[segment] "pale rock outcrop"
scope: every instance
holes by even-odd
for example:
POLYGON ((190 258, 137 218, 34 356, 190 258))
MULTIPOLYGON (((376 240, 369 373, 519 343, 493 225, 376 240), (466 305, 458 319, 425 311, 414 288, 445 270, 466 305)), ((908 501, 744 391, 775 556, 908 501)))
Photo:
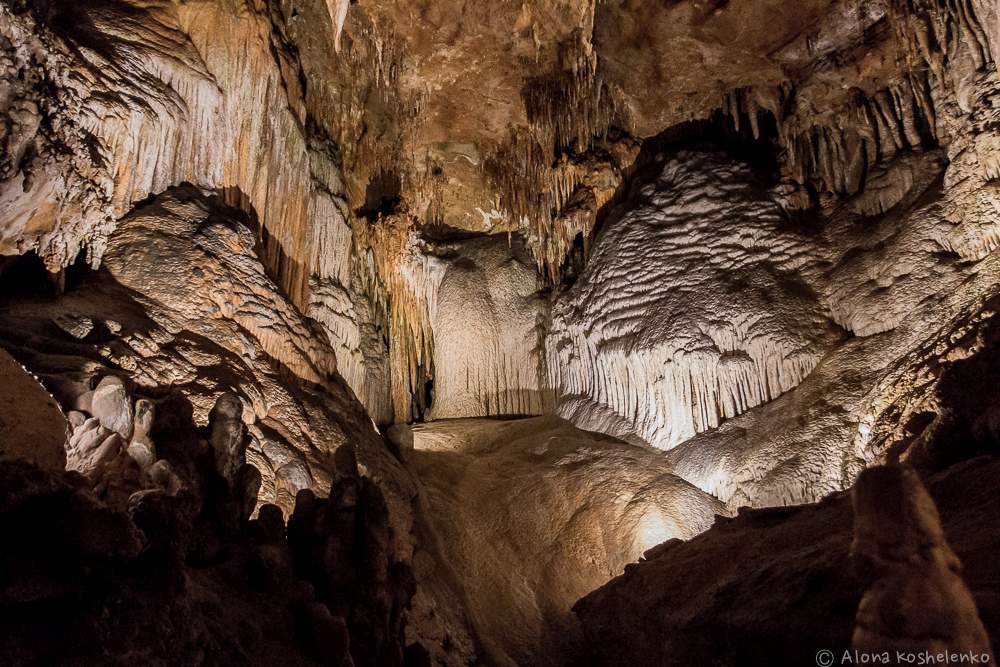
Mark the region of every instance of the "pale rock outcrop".
POLYGON ((128 439, 132 436, 134 415, 131 400, 121 380, 114 376, 107 376, 98 383, 90 400, 91 412, 99 421, 103 428, 116 433, 124 439, 128 439))
POLYGON ((507 237, 495 237, 440 244, 434 250, 446 265, 435 299, 436 306, 431 318, 433 337, 433 401, 429 419, 464 417, 540 414, 550 409, 552 401, 544 368, 542 336, 548 305, 541 292, 543 285, 520 238, 513 244, 507 237))
POLYGON ((817 248, 807 235, 789 229, 778 206, 752 185, 749 169, 712 153, 683 152, 664 162, 659 177, 633 194, 633 207, 609 223, 596 242, 588 266, 572 289, 557 296, 546 344, 549 380, 561 400, 560 412, 585 429, 602 430, 618 437, 634 437, 667 450, 696 434, 778 396, 799 384, 840 337, 803 273, 816 260, 817 248))
MULTIPOLYGON (((165 308, 188 320, 194 333, 211 334, 218 330, 217 322, 233 322, 259 343, 265 352, 306 380, 317 383, 336 369, 336 356, 312 323, 304 319, 282 294, 255 256, 256 240, 246 224, 212 217, 213 199, 187 190, 178 190, 174 195, 161 198, 153 205, 138 210, 122 222, 109 244, 106 259, 106 267, 122 285, 144 293, 165 308), (192 293, 200 295, 200 299, 190 299, 192 293)), ((227 344, 242 349, 237 340, 227 344)))
MULTIPOLYGON (((220 394, 231 391, 239 395, 239 403, 228 406, 248 432, 247 459, 261 474, 260 503, 279 501, 285 511, 291 511, 297 490, 328 485, 337 475, 335 457, 341 447, 354 447, 367 474, 383 483, 401 537, 397 544, 405 551, 411 482, 386 449, 371 421, 335 372, 335 353, 318 326, 302 317, 283 295, 254 254, 254 236, 240 214, 213 198, 189 188, 167 192, 123 221, 110 242, 103 270, 83 277, 83 283, 55 300, 29 299, 8 303, 0 317, 0 339, 20 360, 35 369, 63 404, 91 412, 96 381, 113 374, 126 381, 136 396, 162 402, 164 393, 173 392, 186 407, 170 406, 166 418, 186 408, 198 424, 205 426, 220 394), (102 324, 81 341, 50 323, 56 314, 67 312, 102 324)), ((167 471, 155 461, 148 474, 162 480, 161 486, 176 487, 167 471)), ((149 452, 137 452, 136 460, 147 460, 149 452)), ((158 442, 154 454, 163 458, 158 442)))
POLYGON ((146 489, 159 489, 174 496, 181 489, 182 482, 169 462, 158 458, 152 435, 155 418, 155 405, 148 398, 135 400, 120 378, 113 375, 107 375, 100 380, 96 389, 87 393, 92 394, 91 408, 92 416, 78 410, 70 411, 68 417, 73 430, 66 442, 65 468, 80 473, 87 479, 94 494, 112 506, 124 508, 131 494, 146 489))

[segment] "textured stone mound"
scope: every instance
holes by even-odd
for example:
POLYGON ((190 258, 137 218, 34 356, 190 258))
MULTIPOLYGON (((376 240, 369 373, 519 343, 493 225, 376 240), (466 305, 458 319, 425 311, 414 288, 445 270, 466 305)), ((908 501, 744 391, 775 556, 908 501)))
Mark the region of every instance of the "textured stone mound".
POLYGON ((490 664, 556 665, 585 658, 579 628, 569 609, 578 597, 611 578, 648 549, 668 538, 689 539, 708 527, 724 508, 718 501, 675 476, 663 454, 577 429, 557 417, 515 420, 452 420, 417 426, 407 435, 412 449, 404 450, 404 459, 419 483, 416 567, 420 595, 434 598, 441 631, 456 633, 454 629, 466 623, 481 655, 490 664))
MULTIPOLYGON (((247 456, 262 474, 261 502, 276 502, 290 513, 296 492, 304 488, 327 486, 336 467, 335 452, 350 439, 373 477, 393 476, 394 483, 405 484, 405 477, 349 390, 335 374, 336 356, 324 333, 291 305, 255 255, 256 239, 242 216, 213 198, 191 189, 178 189, 160 197, 124 220, 109 242, 105 270, 84 273, 79 284, 55 300, 43 297, 11 300, 0 315, 0 340, 39 376, 66 409, 77 411, 70 451, 72 465, 96 465, 91 448, 112 459, 129 448, 139 459, 154 456, 156 451, 139 452, 133 445, 148 449, 139 421, 148 407, 172 392, 188 403, 196 421, 205 424, 218 397, 230 388, 240 396, 231 418, 247 425, 251 437, 247 456)), ((409 497, 406 489, 395 497, 409 497)))
POLYGON ((749 169, 716 154, 684 152, 664 164, 658 178, 635 193, 627 214, 611 223, 598 240, 586 269, 572 290, 557 301, 549 337, 547 367, 561 400, 560 413, 586 428, 638 439, 667 450, 696 434, 770 400, 800 384, 838 337, 804 274, 818 252, 808 236, 787 229, 781 208, 753 185, 749 169))

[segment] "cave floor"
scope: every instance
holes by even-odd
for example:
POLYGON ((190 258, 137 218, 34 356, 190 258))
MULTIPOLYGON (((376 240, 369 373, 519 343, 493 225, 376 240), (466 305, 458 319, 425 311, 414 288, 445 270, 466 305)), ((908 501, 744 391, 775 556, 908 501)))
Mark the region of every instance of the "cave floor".
POLYGON ((468 623, 483 654, 494 664, 561 664, 572 659, 582 642, 577 622, 570 609, 579 598, 610 580, 648 549, 670 538, 688 539, 707 529, 725 508, 720 502, 674 475, 665 454, 578 429, 565 420, 552 416, 513 420, 462 419, 433 422, 411 427, 413 449, 404 451, 405 462, 421 484, 418 519, 423 535, 421 547, 430 557, 415 556, 418 582, 434 591, 435 599, 454 599, 466 609, 468 623))

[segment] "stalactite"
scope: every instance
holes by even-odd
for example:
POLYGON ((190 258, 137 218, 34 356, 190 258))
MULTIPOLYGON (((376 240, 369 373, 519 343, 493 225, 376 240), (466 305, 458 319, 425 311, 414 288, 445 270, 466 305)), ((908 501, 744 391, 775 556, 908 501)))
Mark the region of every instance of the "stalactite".
POLYGON ((340 53, 341 49, 341 38, 345 21, 350 4, 350 0, 327 0, 328 10, 334 26, 334 49, 336 53, 340 53))
MULTIPOLYGON (((744 115, 750 120, 753 137, 759 138, 759 114, 768 112, 776 121, 783 168, 790 180, 840 199, 862 192, 870 172, 879 165, 887 164, 903 152, 922 150, 954 135, 942 136, 939 107, 956 98, 957 72, 967 70, 957 63, 962 57, 968 58, 973 71, 995 71, 989 37, 971 2, 940 0, 896 0, 887 15, 899 47, 899 56, 903 69, 898 78, 872 93, 855 88, 845 104, 836 108, 817 108, 794 97, 791 83, 769 91, 743 88, 729 92, 719 110, 739 132, 744 115)), ((874 208, 869 213, 882 212, 874 208)))
POLYGON ((498 191, 501 205, 525 232, 539 268, 552 282, 557 282, 568 250, 577 234, 589 235, 596 216, 580 216, 578 211, 566 216, 560 215, 593 165, 588 163, 588 150, 606 143, 608 131, 615 126, 626 127, 628 123, 619 93, 603 80, 599 70, 597 55, 588 37, 577 31, 571 39, 560 46, 559 72, 527 82, 522 95, 529 122, 528 128, 511 128, 509 137, 484 162, 484 169, 498 191))
POLYGON ((856 88, 845 106, 819 113, 814 110, 787 109, 791 89, 787 86, 767 92, 739 88, 727 95, 721 111, 738 131, 741 115, 751 118, 753 136, 759 139, 759 118, 762 113, 771 114, 778 126, 778 141, 783 157, 783 167, 789 177, 796 182, 839 197, 851 196, 863 190, 869 170, 878 164, 890 161, 901 151, 920 150, 937 142, 936 119, 927 91, 929 83, 923 73, 915 72, 905 76, 898 83, 869 95, 856 88))
POLYGON ((797 292, 781 276, 807 262, 808 250, 801 239, 782 231, 780 212, 775 204, 756 198, 747 182, 746 167, 724 163, 711 154, 682 153, 666 164, 658 181, 644 188, 644 203, 604 232, 583 276, 555 306, 546 346, 550 383, 562 398, 560 413, 583 428, 607 432, 620 437, 637 437, 664 450, 797 386, 817 364, 831 335, 818 304, 797 292), (770 305, 754 304, 765 293, 770 305))
POLYGON ((289 97, 275 53, 269 48, 271 33, 269 18, 252 10, 236 14, 210 4, 153 5, 127 17, 108 9, 91 12, 93 35, 62 25, 58 35, 23 14, 15 15, 3 7, 0 28, 16 49, 48 55, 33 65, 61 91, 45 113, 50 133, 42 142, 80 148, 72 159, 49 160, 25 170, 37 173, 32 187, 4 200, 3 214, 16 220, 24 209, 47 213, 52 218, 32 223, 44 232, 35 243, 56 267, 70 263, 82 239, 73 226, 89 227, 93 264, 99 262, 104 233, 138 201, 184 181, 226 191, 227 199, 254 213, 267 233, 262 249, 270 270, 295 303, 303 308, 307 300, 312 235, 310 231, 316 205, 309 153, 300 118, 294 110, 302 105, 289 97), (107 39, 114 49, 81 48, 79 40, 107 39), (77 183, 73 173, 81 175, 85 182, 77 183))
MULTIPOLYGON (((328 119, 326 125, 334 136, 346 182, 348 199, 354 207, 362 206, 365 196, 365 188, 373 175, 383 172, 402 174, 408 179, 417 172, 412 157, 399 149, 403 145, 426 104, 425 94, 418 91, 403 92, 398 79, 404 63, 405 43, 392 26, 368 17, 361 11, 352 32, 352 47, 338 58, 338 67, 343 69, 341 77, 350 84, 337 86, 332 94, 337 98, 333 108, 323 110, 328 119), (391 119, 392 127, 372 132, 373 118, 391 119)), ((420 199, 418 184, 407 182, 409 199, 420 199)))
POLYGON ((436 305, 437 290, 444 270, 432 255, 426 254, 417 234, 416 219, 404 212, 379 217, 374 223, 362 218, 353 218, 355 249, 363 268, 368 292, 375 306, 385 312, 389 330, 391 386, 390 394, 394 417, 397 422, 409 422, 426 407, 422 403, 424 382, 432 376, 433 337, 430 324, 436 305))

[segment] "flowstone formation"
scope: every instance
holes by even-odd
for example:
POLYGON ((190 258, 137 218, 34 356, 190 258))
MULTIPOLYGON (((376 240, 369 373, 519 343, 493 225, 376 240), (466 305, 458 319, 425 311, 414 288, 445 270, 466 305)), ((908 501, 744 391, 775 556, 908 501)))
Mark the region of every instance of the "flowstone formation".
POLYGON ((656 452, 578 429, 555 416, 518 420, 457 419, 422 425, 396 436, 404 443, 403 458, 420 484, 418 530, 421 549, 414 557, 420 595, 455 601, 456 608, 438 607, 445 627, 454 626, 463 617, 483 659, 490 664, 556 665, 586 658, 579 626, 569 609, 580 596, 666 539, 688 539, 710 527, 716 515, 726 511, 720 502, 674 475, 667 461, 656 452))
POLYGON ((534 270, 526 249, 520 241, 515 245, 502 236, 439 244, 436 251, 444 267, 440 283, 437 287, 431 326, 434 333, 433 366, 434 370, 433 401, 429 417, 434 419, 499 415, 538 415, 551 409, 552 397, 544 370, 543 347, 544 325, 548 311, 543 282, 534 270))
POLYGON ((560 412, 586 428, 635 439, 668 450, 694 435, 772 399, 800 384, 841 335, 827 317, 807 276, 816 254, 816 243, 807 235, 788 228, 783 210, 764 192, 752 186, 750 169, 716 154, 682 152, 664 164, 659 178, 637 190, 625 216, 608 223, 593 250, 587 267, 572 290, 558 299, 546 343, 552 383, 561 398, 560 412))
MULTIPOLYGON (((289 512, 299 489, 328 486, 339 447, 350 444, 373 477, 398 468, 351 392, 335 374, 336 354, 321 327, 301 315, 280 291, 254 254, 255 238, 244 217, 218 200, 187 187, 166 193, 123 220, 108 244, 103 268, 96 273, 83 269, 78 283, 56 299, 42 294, 8 300, 0 317, 0 340, 39 376, 68 411, 75 430, 69 458, 86 436, 87 442, 116 433, 126 448, 142 411, 120 381, 112 388, 106 376, 117 375, 151 400, 173 394, 185 402, 195 421, 204 424, 220 392, 235 389, 240 394, 237 419, 247 424, 251 439, 248 455, 262 476, 261 502, 275 502, 289 512)), ((406 502, 408 490, 399 495, 406 502)))
POLYGON ((1000 9, 995 0, 601 0, 0 0, 0 523, 17 539, 0 550, 0 653, 14 663, 423 665, 814 664, 818 651, 939 650, 990 653, 997 644, 996 507, 1000 285, 1000 9))

